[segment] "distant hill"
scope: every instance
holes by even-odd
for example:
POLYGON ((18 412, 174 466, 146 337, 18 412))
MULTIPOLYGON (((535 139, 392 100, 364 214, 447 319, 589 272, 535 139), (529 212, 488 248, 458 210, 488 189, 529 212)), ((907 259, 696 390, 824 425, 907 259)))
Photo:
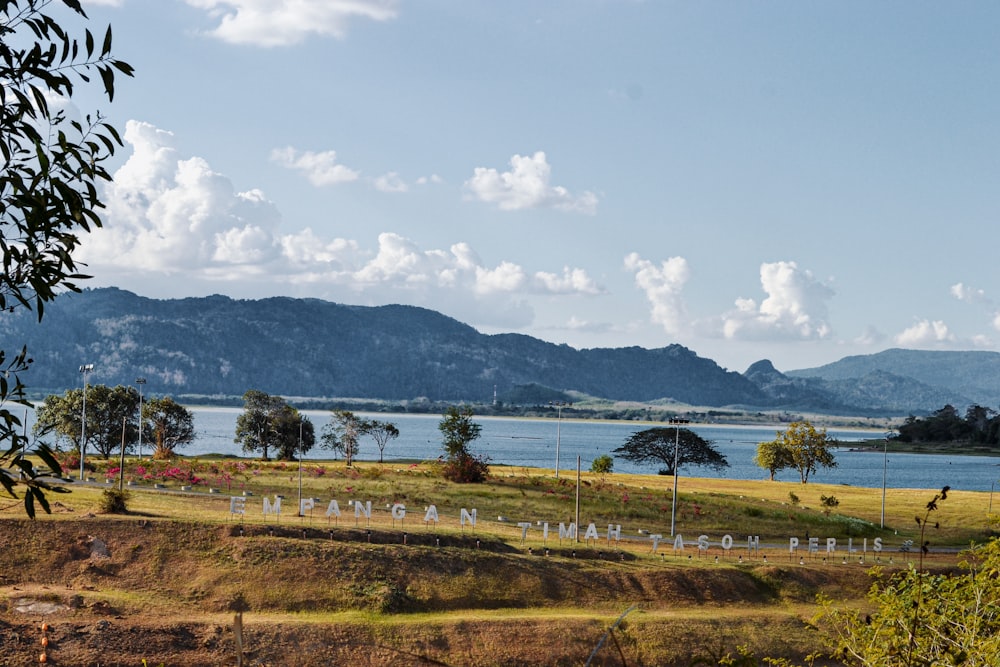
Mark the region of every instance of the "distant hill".
POLYGON ((891 349, 871 355, 851 356, 817 368, 788 371, 789 377, 820 379, 839 384, 854 382, 861 378, 872 378, 872 385, 887 374, 896 377, 894 390, 903 403, 912 403, 916 398, 903 395, 918 388, 917 383, 925 389, 921 402, 941 407, 947 403, 960 407, 975 404, 996 409, 1000 402, 1000 353, 987 351, 925 351, 898 349, 891 349))
POLYGON ((313 299, 274 298, 241 301, 222 296, 165 300, 149 299, 118 288, 101 288, 61 296, 48 306, 41 325, 32 313, 21 310, 0 314, 0 332, 7 347, 26 343, 35 362, 23 379, 34 393, 61 392, 80 385, 79 365, 94 362, 93 383, 132 384, 137 376, 147 377, 147 393, 237 397, 252 388, 289 397, 490 402, 495 395, 502 402, 528 404, 573 392, 617 401, 672 402, 696 406, 791 410, 854 415, 923 414, 949 403, 961 407, 971 402, 996 406, 1000 390, 999 356, 967 358, 987 353, 956 353, 947 361, 920 361, 938 353, 895 350, 870 357, 852 357, 822 368, 779 373, 768 360, 755 363, 743 374, 732 372, 678 344, 652 350, 638 347, 579 350, 516 334, 485 335, 465 324, 428 309, 398 305, 367 307, 344 305, 313 299))

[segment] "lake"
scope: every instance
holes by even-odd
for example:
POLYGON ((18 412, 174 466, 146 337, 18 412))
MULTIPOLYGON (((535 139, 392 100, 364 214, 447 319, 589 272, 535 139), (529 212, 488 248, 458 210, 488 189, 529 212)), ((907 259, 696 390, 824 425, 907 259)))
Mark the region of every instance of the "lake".
MULTIPOLYGON (((473 453, 489 456, 490 463, 551 469, 555 467, 558 441, 559 469, 569 476, 575 469, 578 455, 583 470, 588 470, 595 457, 610 454, 635 432, 660 424, 582 420, 473 417, 482 427, 481 437, 469 446, 473 453)), ((884 436, 884 431, 828 429, 828 434, 845 444, 835 450, 837 468, 819 470, 810 481, 881 489, 885 468, 887 488, 940 489, 944 484, 960 490, 991 491, 1000 474, 1000 457, 893 453, 890 445, 887 462, 880 447, 875 451, 853 451, 850 443, 884 436)), ((686 426, 711 442, 729 460, 729 467, 718 472, 709 468, 681 467, 681 476, 715 477, 752 480, 766 479, 766 472, 752 463, 758 442, 774 439, 778 427, 690 424, 686 426)), ((442 415, 384 414, 357 413, 361 416, 395 423, 401 435, 386 446, 384 460, 433 460, 443 453, 438 428, 442 415)), ((233 442, 236 420, 243 408, 192 407, 197 435, 195 442, 179 451, 186 455, 217 454, 242 455, 239 445, 233 442)), ((656 464, 641 466, 616 458, 613 471, 624 473, 656 473, 656 464)), ((378 449, 370 438, 362 438, 358 460, 378 460, 378 449)), ((330 411, 304 411, 313 422, 318 436, 331 417, 330 411)), ((330 458, 330 452, 316 446, 304 459, 330 458)), ((783 481, 798 481, 798 473, 785 470, 776 478, 783 481)))

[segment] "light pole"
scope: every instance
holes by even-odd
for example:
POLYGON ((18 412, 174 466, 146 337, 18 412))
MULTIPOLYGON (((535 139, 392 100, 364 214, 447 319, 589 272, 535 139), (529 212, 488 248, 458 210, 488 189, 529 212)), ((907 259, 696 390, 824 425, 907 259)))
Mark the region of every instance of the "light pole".
POLYGON ((303 428, 303 423, 301 413, 300 416, 299 432, 298 447, 298 511, 297 516, 303 516, 302 511, 302 454, 303 438, 302 434, 303 428))
POLYGON ((141 462, 142 456, 142 429, 143 425, 142 410, 142 388, 145 383, 146 385, 146 378, 142 377, 138 377, 135 382, 138 387, 139 395, 138 422, 138 456, 141 462))
POLYGON ((887 475, 887 447, 889 439, 892 435, 891 431, 885 433, 884 444, 883 482, 882 489, 882 498, 881 511, 880 528, 884 529, 885 525, 885 509, 886 497, 887 475))
POLYGON ((550 405, 554 405, 557 409, 557 436, 556 449, 555 472, 555 478, 559 479, 559 469, 561 430, 561 411, 564 406, 568 406, 570 403, 556 401, 558 402, 550 402, 550 405))
POLYGON ((78 370, 83 376, 83 394, 81 424, 80 459, 79 480, 84 480, 86 436, 86 404, 88 377, 90 372, 94 370, 94 363, 81 365, 78 370))
POLYGON ((680 424, 689 422, 689 420, 676 418, 673 418, 669 421, 675 425, 675 445, 673 469, 673 487, 670 536, 674 538, 675 532, 675 523, 677 502, 678 482, 679 450, 679 432, 680 424))

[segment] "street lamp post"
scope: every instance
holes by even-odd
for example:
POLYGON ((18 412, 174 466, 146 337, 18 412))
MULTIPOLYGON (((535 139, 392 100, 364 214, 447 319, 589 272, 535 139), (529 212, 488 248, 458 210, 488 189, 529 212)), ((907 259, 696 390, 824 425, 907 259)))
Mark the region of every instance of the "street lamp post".
POLYGON ((673 469, 673 487, 670 536, 674 538, 675 532, 675 523, 677 502, 678 482, 679 450, 679 432, 680 424, 689 422, 689 420, 683 419, 672 419, 669 421, 675 425, 675 445, 673 469))
POLYGON ((85 473, 85 458, 86 436, 86 404, 88 377, 94 368, 94 363, 81 365, 78 370, 83 376, 83 394, 81 424, 80 457, 79 479, 84 481, 85 473))
POLYGON ((146 378, 142 377, 138 377, 135 382, 138 387, 139 395, 138 422, 138 455, 141 462, 142 456, 142 432, 143 428, 142 407, 142 398, 143 400, 142 389, 143 385, 146 384, 146 378))
POLYGON ((303 425, 302 416, 300 415, 299 435, 298 444, 298 516, 303 516, 302 511, 302 474, 303 434, 303 425))
POLYGON ((881 511, 880 528, 884 529, 885 525, 885 509, 886 497, 887 475, 887 448, 889 439, 893 433, 890 431, 885 433, 884 444, 883 480, 882 491, 882 498, 881 511))
POLYGON ((557 408, 557 434, 556 449, 555 472, 555 478, 559 479, 559 470, 561 430, 561 411, 563 407, 570 404, 566 402, 560 402, 551 402, 549 403, 557 408))

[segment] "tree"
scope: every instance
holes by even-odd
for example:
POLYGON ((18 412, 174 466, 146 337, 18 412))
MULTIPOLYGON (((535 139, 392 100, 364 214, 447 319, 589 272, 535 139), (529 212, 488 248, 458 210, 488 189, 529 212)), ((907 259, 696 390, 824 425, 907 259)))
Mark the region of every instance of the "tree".
POLYGON ((295 460, 314 446, 315 442, 315 431, 314 426, 310 419, 294 408, 286 404, 275 416, 274 429, 276 436, 277 459, 286 460, 295 460))
POLYGON ((350 411, 342 410, 333 410, 333 420, 324 427, 321 437, 322 447, 342 454, 345 458, 347 467, 352 466, 354 458, 359 450, 359 439, 365 433, 366 422, 350 411))
MULTIPOLYGON (((43 10, 50 3, 33 0, 0 0, 0 156, 0 251, 3 257, 3 270, 0 274, 0 317, 20 307, 35 311, 39 320, 43 317, 45 304, 64 291, 79 291, 75 281, 88 277, 79 273, 73 255, 79 244, 79 234, 102 225, 97 212, 102 206, 96 185, 112 178, 104 165, 122 143, 119 133, 98 114, 83 121, 68 121, 63 105, 51 101, 72 98, 76 82, 89 83, 96 69, 109 101, 113 100, 116 74, 133 75, 131 66, 113 57, 110 26, 100 42, 85 28, 82 42, 43 10)), ((29 405, 21 376, 32 364, 26 346, 10 353, 0 347, 0 443, 8 443, 0 448, 0 486, 14 498, 17 485, 25 486, 24 505, 27 516, 34 518, 36 500, 49 513, 45 492, 62 470, 47 445, 36 450, 47 470, 36 469, 26 456, 26 443, 20 421, 7 404, 29 405)), ((87 18, 78 0, 62 0, 79 18, 87 18)))
POLYGON ((754 464, 769 471, 769 481, 774 481, 776 473, 786 469, 791 468, 793 464, 789 449, 782 444, 775 441, 768 441, 759 443, 753 459, 754 464))
POLYGON ((172 459, 176 449, 191 443, 194 439, 195 433, 192 412, 169 397, 151 399, 143 404, 142 411, 144 433, 148 442, 153 442, 155 447, 153 454, 154 459, 172 459))
POLYGON ((461 409, 453 406, 448 408, 438 427, 443 437, 443 447, 446 453, 444 472, 445 479, 461 483, 480 483, 488 478, 488 460, 481 456, 475 456, 469 450, 469 444, 480 437, 482 426, 472 421, 473 411, 469 406, 461 409))
POLYGON ((592 461, 590 469, 591 472, 602 475, 602 477, 607 474, 612 472, 613 468, 613 458, 609 455, 605 454, 597 457, 592 461))
POLYGON ((809 421, 797 421, 790 424, 786 430, 777 432, 775 440, 759 444, 755 458, 756 464, 770 470, 772 479, 775 471, 787 468, 798 470, 802 484, 807 483, 810 475, 815 473, 819 466, 833 468, 837 465, 833 454, 830 449, 837 441, 828 437, 825 429, 817 430, 809 421))
MULTIPOLYGON (((138 393, 134 388, 121 385, 110 387, 98 384, 89 386, 86 390, 86 440, 84 452, 91 448, 106 459, 120 450, 124 431, 125 446, 128 451, 139 438, 135 416, 138 405, 138 393)), ((61 396, 49 395, 36 413, 36 422, 33 428, 35 435, 41 437, 53 433, 60 440, 66 439, 79 452, 83 417, 83 389, 71 389, 61 396)))
POLYGON ((261 391, 253 389, 247 391, 244 395, 244 412, 237 417, 234 442, 241 444, 243 451, 248 453, 261 452, 263 460, 269 460, 269 452, 270 448, 279 444, 279 434, 277 430, 277 419, 282 411, 286 406, 286 402, 279 396, 273 396, 261 391))
POLYGON ((659 474, 674 476, 677 471, 674 467, 676 445, 677 469, 685 465, 704 466, 720 470, 729 466, 727 459, 711 443, 689 429, 683 428, 657 427, 634 433, 625 443, 612 452, 618 457, 638 464, 654 462, 663 464, 667 467, 660 469, 659 474))
POLYGON ((383 456, 384 450, 389 440, 399 437, 399 431, 395 424, 388 422, 383 422, 376 420, 369 420, 364 427, 364 432, 373 438, 379 451, 379 463, 383 463, 383 456))

